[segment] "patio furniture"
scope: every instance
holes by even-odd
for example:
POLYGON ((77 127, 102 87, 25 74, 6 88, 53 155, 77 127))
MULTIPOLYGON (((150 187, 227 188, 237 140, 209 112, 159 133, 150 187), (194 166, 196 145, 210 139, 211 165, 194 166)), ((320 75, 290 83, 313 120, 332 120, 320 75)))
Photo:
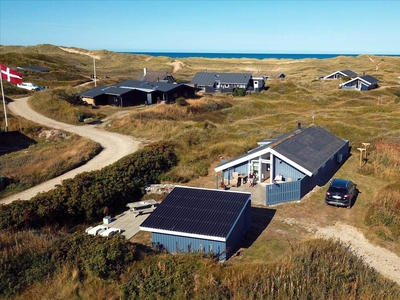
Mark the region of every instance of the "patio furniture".
POLYGON ((239 180, 238 184, 239 186, 246 183, 247 179, 247 175, 245 174, 242 174, 238 175, 238 180, 239 180))
POLYGON ((135 214, 135 217, 144 213, 148 213, 154 211, 158 202, 153 199, 149 199, 151 200, 140 201, 138 202, 128 203, 127 206, 131 209, 129 210, 135 214))
POLYGON ((233 177, 230 181, 230 186, 233 187, 238 187, 238 172, 233 172, 232 175, 233 177))

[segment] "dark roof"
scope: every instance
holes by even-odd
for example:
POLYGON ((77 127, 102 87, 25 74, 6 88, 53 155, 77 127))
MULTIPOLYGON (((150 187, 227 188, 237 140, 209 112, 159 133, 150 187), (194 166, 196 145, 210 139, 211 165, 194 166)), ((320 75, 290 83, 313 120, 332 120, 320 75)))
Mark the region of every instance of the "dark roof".
POLYGON ((197 72, 191 82, 191 84, 195 84, 201 86, 213 86, 216 80, 217 81, 218 81, 222 84, 226 83, 235 84, 248 84, 248 83, 252 78, 252 74, 248 73, 215 73, 201 72, 197 72))
POLYGON ((86 91, 80 94, 80 96, 84 97, 91 98, 101 95, 105 93, 104 91, 110 87, 104 86, 99 86, 92 89, 86 91))
POLYGON ((371 84, 373 84, 379 82, 379 80, 369 75, 366 75, 358 77, 370 83, 371 84))
POLYGON ((119 96, 129 92, 132 90, 124 88, 116 87, 109 87, 104 89, 104 94, 111 95, 119 96))
POLYGON ((17 67, 17 69, 33 71, 42 72, 49 72, 49 69, 47 68, 35 65, 33 66, 25 66, 17 67))
POLYGON ((357 75, 358 74, 354 72, 351 70, 348 69, 340 71, 342 73, 350 77, 356 77, 357 75))
POLYGON ((185 187, 175 187, 172 191, 140 226, 149 229, 154 229, 172 232, 177 234, 181 233, 214 237, 226 238, 237 221, 250 198, 251 194, 221 190, 206 189, 185 187))
POLYGON ((296 131, 293 135, 288 137, 284 140, 273 144, 270 147, 280 154, 297 164, 314 173, 331 157, 334 155, 345 145, 346 141, 336 136, 322 128, 314 125, 296 131))
POLYGON ((157 91, 168 92, 181 86, 185 84, 174 84, 162 82, 154 82, 140 81, 126 80, 116 84, 115 86, 122 88, 139 89, 152 90, 157 91))
POLYGON ((161 81, 169 83, 174 83, 174 78, 170 75, 166 74, 168 73, 164 71, 152 71, 146 70, 145 72, 141 73, 138 77, 138 81, 158 82, 161 81))

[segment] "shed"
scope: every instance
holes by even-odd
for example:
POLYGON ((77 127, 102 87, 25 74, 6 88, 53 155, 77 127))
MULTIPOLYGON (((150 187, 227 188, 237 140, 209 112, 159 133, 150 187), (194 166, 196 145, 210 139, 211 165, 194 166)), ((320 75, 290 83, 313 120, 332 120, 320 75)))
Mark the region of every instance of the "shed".
POLYGON ((166 250, 171 253, 184 252, 197 252, 210 253, 222 260, 228 259, 237 248, 245 233, 251 226, 251 193, 245 192, 235 192, 227 190, 219 190, 177 186, 171 192, 159 205, 155 211, 140 225, 140 229, 152 232, 152 243, 154 247, 166 250))

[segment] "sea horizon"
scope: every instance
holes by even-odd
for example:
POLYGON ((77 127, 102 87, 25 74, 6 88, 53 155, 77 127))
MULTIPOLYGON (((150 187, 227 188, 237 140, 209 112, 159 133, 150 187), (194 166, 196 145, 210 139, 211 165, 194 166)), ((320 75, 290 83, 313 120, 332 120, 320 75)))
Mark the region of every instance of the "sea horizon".
POLYGON ((122 53, 140 55, 147 55, 157 57, 163 56, 173 58, 217 58, 228 59, 233 58, 240 59, 238 58, 257 59, 261 60, 264 59, 326 59, 341 56, 356 57, 361 55, 384 56, 400 56, 400 55, 396 54, 338 54, 340 53, 332 54, 314 54, 298 53, 300 54, 292 53, 234 53, 212 52, 144 52, 132 52, 122 51, 118 53, 122 53))

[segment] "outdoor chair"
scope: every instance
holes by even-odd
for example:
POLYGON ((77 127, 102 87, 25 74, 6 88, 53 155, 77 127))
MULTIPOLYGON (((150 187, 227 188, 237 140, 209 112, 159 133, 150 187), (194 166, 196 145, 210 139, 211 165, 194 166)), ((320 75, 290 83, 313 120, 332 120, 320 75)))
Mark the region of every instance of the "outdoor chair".
POLYGON ((232 174, 233 178, 230 181, 230 186, 233 187, 237 187, 238 185, 238 172, 233 172, 232 174))

